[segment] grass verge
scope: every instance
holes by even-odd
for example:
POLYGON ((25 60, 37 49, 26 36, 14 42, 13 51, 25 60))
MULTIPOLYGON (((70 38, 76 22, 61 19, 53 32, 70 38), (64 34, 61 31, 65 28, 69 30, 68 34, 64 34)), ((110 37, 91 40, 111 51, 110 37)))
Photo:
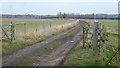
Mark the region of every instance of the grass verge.
POLYGON ((101 66, 101 60, 100 56, 94 56, 93 54, 93 50, 89 48, 83 48, 85 47, 81 46, 82 42, 81 42, 74 48, 73 49, 68 55, 66 58, 65 62, 64 62, 63 66, 101 66))

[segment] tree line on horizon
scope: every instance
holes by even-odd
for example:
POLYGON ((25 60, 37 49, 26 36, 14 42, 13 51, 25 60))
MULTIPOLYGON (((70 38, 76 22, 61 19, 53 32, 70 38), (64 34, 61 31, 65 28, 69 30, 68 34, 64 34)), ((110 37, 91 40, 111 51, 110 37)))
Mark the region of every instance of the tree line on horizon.
POLYGON ((16 15, 6 14, 2 14, 0 17, 1 18, 30 18, 39 19, 43 19, 56 18, 67 18, 80 19, 119 19, 120 18, 120 14, 78 14, 70 13, 72 14, 68 13, 57 13, 57 15, 35 15, 31 14, 25 15, 16 15))

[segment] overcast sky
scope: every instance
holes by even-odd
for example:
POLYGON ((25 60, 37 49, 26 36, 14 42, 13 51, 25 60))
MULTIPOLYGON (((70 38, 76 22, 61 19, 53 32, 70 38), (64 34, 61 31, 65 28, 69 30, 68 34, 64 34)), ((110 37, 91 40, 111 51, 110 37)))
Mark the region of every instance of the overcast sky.
POLYGON ((34 0, 34 3, 33 1, 32 3, 33 0, 25 1, 20 0, 19 2, 15 2, 18 0, 14 1, 16 0, 6 0, 2 1, 4 0, 1 1, 2 6, 1 9, 2 7, 2 12, 0 12, 0 13, 7 14, 57 14, 57 12, 73 13, 118 13, 118 0, 90 0, 92 1, 88 0, 90 1, 86 0, 43 0, 37 1, 39 0, 34 0))
POLYGON ((120 0, 0 0, 0 2, 118 2, 120 0))

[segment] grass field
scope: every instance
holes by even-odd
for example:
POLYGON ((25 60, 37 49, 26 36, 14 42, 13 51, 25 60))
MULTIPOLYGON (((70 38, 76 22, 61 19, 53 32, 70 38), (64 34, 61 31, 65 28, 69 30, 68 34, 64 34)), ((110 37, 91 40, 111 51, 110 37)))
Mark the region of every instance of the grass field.
POLYGON ((110 43, 109 44, 113 45, 118 47, 118 36, 120 36, 120 34, 118 34, 118 20, 98 20, 100 23, 106 27, 106 32, 108 32, 109 37, 109 41, 110 43))
MULTIPOLYGON (((65 61, 64 66, 101 66, 103 62, 102 63, 102 58, 99 56, 97 56, 93 55, 93 50, 92 49, 87 47, 85 49, 82 45, 83 42, 81 41, 78 45, 77 44, 75 48, 73 48, 73 49, 68 55, 65 61)), ((118 35, 119 37, 118 30, 118 20, 98 20, 100 23, 106 27, 106 31, 108 32, 109 40, 106 45, 107 49, 109 49, 108 46, 111 45, 115 47, 116 49, 118 46, 118 35)), ((109 58, 109 55, 108 56, 109 58)))
POLYGON ((2 20, 2 24, 10 24, 11 22, 16 23, 25 22, 26 24, 26 34, 24 34, 24 29, 23 25, 17 25, 16 28, 16 40, 12 41, 14 42, 9 42, 3 41, 2 45, 3 55, 11 54, 13 52, 20 49, 25 47, 36 42, 44 40, 47 38, 48 38, 56 34, 66 30, 78 24, 75 22, 77 20, 69 19, 16 19, 18 18, 14 19, 4 18, 2 20))
MULTIPOLYGON (((36 35, 40 34, 38 35, 42 34, 40 35, 44 34, 44 35, 49 32, 51 31, 52 32, 55 28, 56 32, 58 29, 58 32, 60 28, 61 30, 63 25, 63 27, 69 24, 70 26, 71 22, 74 22, 74 20, 62 19, 10 19, 6 18, 8 19, 4 18, 6 19, 2 19, 2 23, 3 25, 6 24, 10 24, 11 22, 15 23, 19 23, 23 22, 26 23, 26 35, 30 35, 28 34, 32 35, 36 35)), ((16 34, 17 38, 22 38, 20 37, 24 35, 24 26, 22 25, 17 25, 16 28, 16 34)), ((32 37, 31 35, 30 37, 32 37)))
POLYGON ((107 30, 107 32, 115 33, 118 34, 118 20, 98 20, 103 26, 104 24, 107 30))

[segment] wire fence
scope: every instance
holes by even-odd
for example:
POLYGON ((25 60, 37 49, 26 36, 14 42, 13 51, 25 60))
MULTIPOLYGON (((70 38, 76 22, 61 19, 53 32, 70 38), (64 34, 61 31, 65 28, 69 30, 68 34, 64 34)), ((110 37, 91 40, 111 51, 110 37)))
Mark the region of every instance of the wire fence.
POLYGON ((108 37, 110 36, 109 35, 106 31, 106 29, 103 24, 102 26, 101 23, 97 22, 94 22, 94 25, 90 25, 89 27, 87 26, 83 27, 83 47, 86 47, 88 44, 89 48, 92 48, 94 52, 95 55, 97 55, 101 56, 103 63, 101 64, 105 67, 109 66, 113 66, 120 67, 120 61, 119 57, 120 53, 120 47, 119 46, 115 46, 111 43, 110 43, 109 39, 112 39, 108 37))

